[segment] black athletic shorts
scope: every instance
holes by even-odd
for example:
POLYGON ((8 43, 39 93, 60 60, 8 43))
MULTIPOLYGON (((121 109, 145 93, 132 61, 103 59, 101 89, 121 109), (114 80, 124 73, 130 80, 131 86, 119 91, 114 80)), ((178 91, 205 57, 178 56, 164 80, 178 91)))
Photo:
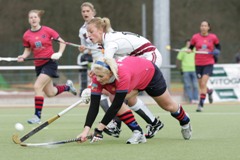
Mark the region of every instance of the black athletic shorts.
POLYGON ((195 67, 196 69, 197 78, 199 79, 202 78, 203 75, 207 75, 211 76, 213 71, 213 66, 211 63, 211 65, 197 66, 195 67))
POLYGON ((57 73, 58 64, 57 61, 51 60, 48 61, 48 62, 41 66, 39 66, 35 67, 36 75, 37 76, 39 76, 41 74, 45 74, 53 78, 58 78, 59 76, 57 73))
POLYGON ((152 79, 148 85, 145 89, 146 93, 152 97, 156 97, 162 95, 166 90, 167 86, 164 78, 162 74, 162 73, 158 67, 154 64, 155 70, 155 71, 154 75, 152 79))

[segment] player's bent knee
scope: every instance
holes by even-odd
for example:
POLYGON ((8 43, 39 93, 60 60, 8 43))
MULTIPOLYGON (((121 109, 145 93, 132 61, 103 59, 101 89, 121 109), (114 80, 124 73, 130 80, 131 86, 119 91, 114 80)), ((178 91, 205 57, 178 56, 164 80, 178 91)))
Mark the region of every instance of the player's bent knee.
POLYGON ((163 109, 170 112, 176 112, 178 110, 178 106, 176 105, 171 104, 169 105, 162 106, 163 109))

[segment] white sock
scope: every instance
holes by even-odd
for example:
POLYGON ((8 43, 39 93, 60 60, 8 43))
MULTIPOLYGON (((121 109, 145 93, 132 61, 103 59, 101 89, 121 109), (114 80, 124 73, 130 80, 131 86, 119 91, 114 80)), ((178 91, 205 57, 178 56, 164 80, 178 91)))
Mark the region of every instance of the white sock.
POLYGON ((101 95, 101 100, 104 100, 108 98, 108 96, 104 94, 101 95))
POLYGON ((189 124, 190 123, 186 124, 180 127, 182 127, 182 129, 186 129, 189 128, 189 124))
POLYGON ((145 104, 138 98, 137 97, 137 101, 135 105, 131 106, 129 106, 131 110, 135 111, 135 112, 141 116, 145 121, 147 121, 146 118, 150 119, 152 123, 154 122, 155 118, 155 117, 145 104))

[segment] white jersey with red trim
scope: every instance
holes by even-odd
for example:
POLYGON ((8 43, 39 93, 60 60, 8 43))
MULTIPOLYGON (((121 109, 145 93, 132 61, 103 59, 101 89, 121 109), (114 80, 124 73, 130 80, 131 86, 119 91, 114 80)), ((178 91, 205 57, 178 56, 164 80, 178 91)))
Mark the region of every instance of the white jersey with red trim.
POLYGON ((129 56, 136 56, 145 58, 151 61, 157 65, 159 67, 161 66, 162 62, 162 57, 160 53, 157 49, 150 41, 143 37, 137 34, 129 32, 111 32, 103 34, 104 57, 109 58, 115 58, 124 56, 128 55, 129 56))

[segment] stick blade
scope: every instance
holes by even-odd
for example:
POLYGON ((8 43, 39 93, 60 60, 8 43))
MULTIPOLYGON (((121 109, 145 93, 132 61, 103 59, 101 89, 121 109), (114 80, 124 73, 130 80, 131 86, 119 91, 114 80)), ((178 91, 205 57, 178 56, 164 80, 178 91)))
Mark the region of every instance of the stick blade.
POLYGON ((46 143, 20 143, 20 146, 25 147, 39 147, 48 146, 48 144, 46 143))
POLYGON ((13 142, 16 144, 20 144, 21 142, 21 140, 20 140, 18 135, 16 134, 15 133, 12 137, 13 142))
POLYGON ((21 143, 19 144, 23 147, 27 147, 27 144, 23 143, 21 143))
MULTIPOLYGON (((42 147, 51 146, 65 144, 75 142, 79 142, 82 140, 79 138, 73 138, 75 139, 71 139, 59 141, 48 142, 40 143, 21 143, 19 144, 23 147, 42 147)), ((87 139, 92 139, 92 135, 88 135, 90 136, 87 136, 87 139)))

